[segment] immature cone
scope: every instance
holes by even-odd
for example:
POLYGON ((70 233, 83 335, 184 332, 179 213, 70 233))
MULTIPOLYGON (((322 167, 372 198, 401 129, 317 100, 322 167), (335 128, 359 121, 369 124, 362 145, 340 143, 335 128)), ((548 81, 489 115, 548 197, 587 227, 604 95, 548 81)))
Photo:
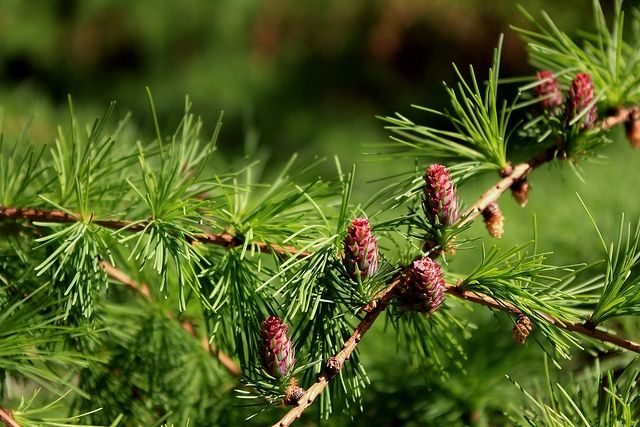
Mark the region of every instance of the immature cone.
MULTIPOLYGON (((593 83, 589 75, 585 73, 577 73, 570 86, 566 108, 566 119, 568 123, 581 113, 593 101, 594 95, 593 83)), ((581 127, 588 130, 594 126, 598 119, 596 106, 594 104, 581 120, 581 127)))
POLYGON ((274 377, 281 377, 287 375, 291 370, 295 363, 295 351, 292 343, 289 337, 287 336, 288 328, 287 324, 283 322, 277 316, 270 316, 262 322, 260 331, 262 364, 265 370, 274 377))
POLYGON ((490 235, 495 238, 501 238, 503 234, 503 230, 504 218, 502 213, 497 203, 493 202, 486 207, 482 212, 482 215, 487 229, 490 235))
POLYGON ((551 114, 556 114, 560 109, 564 101, 564 99, 559 82, 552 71, 545 70, 536 72, 536 78, 540 83, 534 89, 537 96, 543 98, 540 103, 542 108, 551 114))
POLYGON ((437 224, 443 227, 450 226, 458 220, 459 216, 457 194, 449 172, 445 166, 437 164, 433 164, 428 168, 424 177, 425 183, 423 190, 423 209, 428 221, 432 224, 437 224))
POLYGON ((439 264, 427 256, 413 262, 410 269, 407 273, 404 285, 400 287, 398 298, 406 308, 420 312, 430 313, 438 309, 444 300, 446 288, 445 281, 439 264))
POLYGON ((523 345, 532 330, 531 320, 524 314, 518 314, 516 317, 516 323, 513 329, 513 340, 517 343, 523 345))
POLYGON ((526 180, 527 179, 523 179, 517 181, 512 184, 511 189, 512 195, 516 201, 521 207, 525 207, 528 202, 528 194, 530 190, 530 186, 526 180))
POLYGON ((640 148, 640 109, 635 109, 629 116, 625 122, 625 126, 626 134, 633 148, 640 148))
POLYGON ((364 218, 355 218, 347 230, 347 234, 344 240, 344 247, 345 253, 343 261, 346 269, 351 277, 356 280, 358 276, 365 277, 371 277, 376 274, 378 267, 379 259, 378 244, 374 235, 372 234, 370 225, 368 220, 364 218))

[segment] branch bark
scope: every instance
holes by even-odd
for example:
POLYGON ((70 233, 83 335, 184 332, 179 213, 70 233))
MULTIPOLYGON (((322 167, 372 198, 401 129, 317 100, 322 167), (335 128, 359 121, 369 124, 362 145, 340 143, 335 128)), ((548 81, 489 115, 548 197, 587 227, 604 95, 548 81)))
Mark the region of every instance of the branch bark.
MULTIPOLYGON (((25 220, 33 222, 68 223, 76 222, 84 220, 80 215, 72 215, 64 211, 32 208, 24 208, 0 206, 0 219, 10 219, 25 220)), ((197 233, 187 237, 187 239, 190 243, 196 241, 206 244, 210 244, 227 247, 238 247, 244 244, 242 239, 229 233, 224 232, 222 233, 197 233)), ((262 242, 255 242, 254 244, 261 253, 274 253, 280 256, 289 256, 294 255, 305 258, 312 254, 309 252, 303 251, 291 246, 284 246, 262 242)), ((120 220, 116 220, 96 219, 89 222, 109 229, 118 230, 125 229, 129 232, 138 232, 143 231, 149 222, 136 222, 120 220)))
POLYGON ((614 113, 604 118, 601 122, 601 128, 606 130, 611 128, 617 125, 625 123, 628 119, 635 116, 640 110, 640 106, 631 106, 617 109, 614 113))
MULTIPOLYGON (((640 344, 595 328, 589 328, 582 323, 578 323, 554 317, 545 313, 537 313, 549 323, 559 328, 584 335, 600 341, 609 343, 636 353, 640 354, 640 344)), ((514 314, 521 314, 520 310, 511 304, 500 301, 484 294, 460 289, 456 286, 448 286, 447 293, 453 296, 498 310, 508 312, 514 314)))
POLYGON ((4 422, 8 427, 21 427, 21 425, 17 422, 16 422, 11 413, 11 411, 6 409, 0 408, 0 421, 4 422))

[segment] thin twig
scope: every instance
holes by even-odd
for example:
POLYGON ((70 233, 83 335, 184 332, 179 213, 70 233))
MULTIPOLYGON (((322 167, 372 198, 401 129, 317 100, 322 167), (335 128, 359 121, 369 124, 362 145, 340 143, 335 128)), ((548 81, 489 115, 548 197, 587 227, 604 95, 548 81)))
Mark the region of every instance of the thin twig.
MULTIPOLYGON (((500 196, 516 182, 526 178, 534 169, 543 164, 556 158, 558 155, 557 147, 553 146, 540 154, 526 162, 521 163, 512 168, 507 175, 488 190, 465 212, 464 216, 463 224, 471 222, 477 218, 484 210, 489 205, 497 201, 500 196)), ((606 130, 623 123, 636 111, 640 111, 640 106, 623 108, 617 110, 614 114, 603 119, 600 125, 601 129, 606 130)))
POLYGON ((601 122, 601 128, 606 130, 611 128, 617 125, 622 124, 627 121, 628 118, 633 116, 639 112, 640 112, 640 106, 630 106, 632 107, 619 108, 612 114, 604 118, 601 122))
POLYGON ((125 273, 114 266, 108 262, 104 261, 100 261, 99 264, 100 268, 102 268, 108 276, 124 284, 138 293, 144 296, 147 300, 151 300, 152 295, 150 290, 148 286, 144 283, 139 283, 125 273))
POLYGON ((11 413, 11 411, 6 409, 0 408, 0 421, 4 422, 8 427, 21 427, 21 425, 17 422, 16 422, 11 413))
MULTIPOLYGON (((200 337, 200 344, 203 350, 215 356, 218 360, 232 376, 240 377, 242 373, 240 368, 230 357, 220 350, 213 346, 205 336, 200 337)), ((193 336, 197 338, 198 335, 195 329, 195 325, 190 321, 186 320, 181 322, 182 328, 193 336)))
MULTIPOLYGON (((80 215, 72 215, 64 211, 32 208, 24 208, 0 206, 0 218, 28 220, 29 221, 57 223, 66 223, 77 222, 83 220, 80 215)), ((196 233, 186 237, 187 241, 192 242, 197 241, 202 243, 222 246, 227 247, 235 247, 242 246, 244 243, 242 239, 229 233, 224 232, 222 233, 196 233)), ((303 251, 291 246, 284 246, 262 242, 256 242, 252 244, 262 253, 274 253, 280 256, 288 256, 295 255, 302 258, 308 257, 312 253, 303 251)), ((125 229, 129 232, 140 232, 144 230, 149 222, 135 222, 120 220, 108 220, 92 219, 90 222, 105 228, 117 230, 125 229)))
MULTIPOLYGON (((545 313, 536 313, 549 323, 559 328, 574 332, 596 339, 600 341, 609 343, 617 346, 640 354, 640 344, 595 328, 590 328, 581 323, 572 322, 567 320, 557 318, 545 313)), ((500 301, 481 293, 461 289, 456 286, 448 286, 447 293, 454 296, 471 302, 514 314, 521 314, 520 310, 511 304, 500 301)))
MULTIPOLYGON (((291 408, 273 427, 287 427, 300 417, 303 413, 323 391, 332 377, 336 375, 353 352, 362 337, 392 300, 397 287, 401 284, 401 280, 395 278, 388 286, 365 307, 367 314, 356 328, 339 353, 328 360, 326 369, 318 376, 316 381, 299 400, 297 405, 291 408)), ((495 201, 516 182, 525 178, 536 168, 543 164, 557 157, 557 147, 552 147, 526 162, 520 163, 509 170, 506 176, 484 193, 463 215, 465 224, 475 220, 487 206, 495 201)), ((591 329, 576 323, 565 321, 561 321, 545 314, 539 314, 551 323, 558 327, 617 345, 640 354, 640 344, 618 337, 597 329, 591 329)), ((448 287, 448 293, 472 302, 515 313, 519 313, 516 307, 503 303, 484 295, 476 293, 463 292, 453 287, 448 287)), ((640 107, 631 107, 618 109, 614 116, 609 116, 601 122, 600 127, 604 130, 625 122, 628 116, 640 107)))
POLYGON ((555 158, 557 149, 554 146, 539 155, 526 162, 521 163, 515 166, 511 169, 509 174, 499 181, 482 195, 463 215, 463 225, 473 221, 492 203, 496 202, 503 193, 511 187, 514 183, 523 179, 529 175, 535 168, 555 158))
MULTIPOLYGON (((149 288, 146 284, 137 282, 132 278, 106 261, 100 261, 100 266, 108 276, 126 285, 136 292, 144 296, 147 300, 151 300, 152 296, 149 288)), ((201 347, 206 351, 214 355, 223 366, 232 376, 238 377, 242 374, 239 366, 226 354, 211 344, 206 337, 202 337, 200 341, 201 347)), ((198 338, 198 335, 193 324, 188 321, 184 321, 180 323, 182 328, 196 338, 198 338)), ((172 313, 167 313, 168 317, 173 318, 172 313)))
POLYGON ((327 366, 324 371, 320 374, 316 382, 306 390, 305 394, 299 399, 297 405, 291 408, 279 422, 273 425, 275 427, 283 427, 288 426, 301 416, 302 414, 322 392, 328 384, 331 379, 340 371, 345 361, 349 359, 361 339, 370 328, 378 317, 386 308, 393 298, 396 287, 401 283, 401 279, 397 278, 374 299, 375 304, 369 304, 370 309, 338 353, 327 362, 327 366))

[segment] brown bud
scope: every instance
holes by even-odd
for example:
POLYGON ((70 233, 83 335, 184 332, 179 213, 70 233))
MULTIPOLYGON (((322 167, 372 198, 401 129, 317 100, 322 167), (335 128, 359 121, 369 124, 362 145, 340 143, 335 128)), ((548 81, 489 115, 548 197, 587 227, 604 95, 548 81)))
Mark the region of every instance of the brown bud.
POLYGON ((510 162, 507 162, 505 166, 499 173, 499 175, 503 178, 504 178, 510 175, 513 171, 513 167, 510 162))
POLYGON ((635 109, 629 115, 625 123, 625 128, 627 137, 629 140, 632 147, 637 149, 640 148, 640 109, 635 109))
POLYGON ((511 187, 512 195, 516 201, 521 207, 525 207, 528 201, 528 195, 530 188, 530 186, 525 178, 514 182, 511 187))
POLYGON ((532 330, 532 326, 531 321, 526 315, 522 314, 518 314, 516 318, 516 322, 513 331, 513 341, 519 344, 523 345, 528 337, 532 330))
POLYGON ((301 387, 296 384, 298 384, 297 379, 294 378, 290 385, 287 388, 285 393, 284 404, 290 406, 295 406, 300 400, 304 395, 306 391, 301 387))
POLYGON ((342 364, 337 357, 333 357, 329 358, 326 364, 326 370, 329 377, 334 377, 340 370, 342 366, 342 364))
POLYGON ((493 202, 486 207, 482 212, 482 215, 487 229, 490 235, 495 238, 501 238, 503 234, 503 230, 504 218, 502 213, 497 203, 493 202))

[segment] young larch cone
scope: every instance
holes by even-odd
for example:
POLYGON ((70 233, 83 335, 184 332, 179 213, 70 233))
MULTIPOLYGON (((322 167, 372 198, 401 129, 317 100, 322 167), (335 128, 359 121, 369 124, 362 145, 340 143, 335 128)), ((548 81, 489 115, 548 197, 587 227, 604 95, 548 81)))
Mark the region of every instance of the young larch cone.
POLYGON ((374 235, 372 234, 370 225, 368 220, 364 218, 355 218, 347 229, 347 234, 344 240, 344 248, 345 252, 343 261, 346 269, 350 276, 354 279, 361 277, 371 277, 376 274, 378 267, 379 259, 378 244, 374 235))
POLYGON ((448 170, 444 165, 434 164, 429 166, 424 177, 425 183, 423 190, 423 209, 428 220, 432 224, 437 224, 442 227, 450 226, 458 220, 459 214, 458 200, 455 187, 448 170))
POLYGON ((281 377, 287 375, 291 370, 295 363, 295 351, 292 343, 290 339, 287 335, 289 326, 276 316, 270 316, 262 322, 260 331, 262 364, 265 370, 271 375, 275 377, 281 377))
POLYGON ((532 325, 530 319, 526 315, 522 314, 518 314, 516 317, 516 321, 515 325, 513 329, 513 340, 517 343, 523 345, 528 337, 532 330, 532 325))
POLYGON ((635 109, 628 117, 625 123, 625 128, 627 137, 630 143, 633 148, 640 148, 640 109, 635 109))
POLYGON ((540 82, 534 89, 536 95, 541 98, 540 104, 543 109, 551 114, 555 114, 559 112, 564 100, 563 94, 558 80, 552 71, 545 70, 536 72, 536 79, 540 82))
POLYGON ((525 207, 528 202, 528 194, 530 190, 530 186, 525 178, 512 183, 511 190, 512 195, 516 201, 521 207, 525 207))
POLYGON ((503 234, 504 217, 497 203, 493 202, 486 207, 482 212, 482 215, 487 229, 490 235, 495 238, 501 238, 503 234))
POLYGON ((430 313, 438 309, 445 297, 446 285, 440 266, 437 262, 428 257, 424 257, 421 259, 414 261, 406 275, 406 280, 403 286, 400 287, 398 297, 404 306, 408 308, 419 312, 430 313))
MULTIPOLYGON (((585 73, 578 73, 572 82, 569 90, 566 108, 566 117, 567 123, 583 112, 594 99, 594 90, 592 81, 589 75, 585 73)), ((594 104, 581 120, 581 127, 588 130, 594 126, 598 119, 596 106, 594 104)))

